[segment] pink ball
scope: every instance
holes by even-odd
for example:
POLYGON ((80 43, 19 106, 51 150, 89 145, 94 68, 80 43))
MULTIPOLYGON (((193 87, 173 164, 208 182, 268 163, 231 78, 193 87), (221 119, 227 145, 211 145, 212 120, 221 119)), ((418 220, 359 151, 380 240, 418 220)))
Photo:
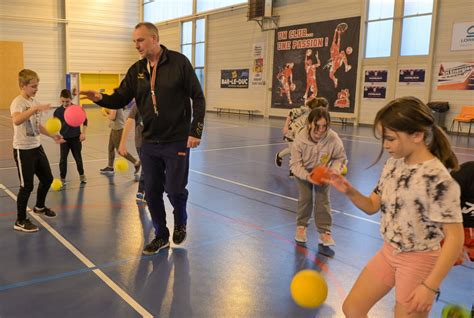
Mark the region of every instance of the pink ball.
POLYGON ((86 118, 86 114, 82 107, 78 105, 71 105, 67 107, 66 108, 64 115, 65 120, 68 125, 72 127, 79 127, 84 122, 86 118))

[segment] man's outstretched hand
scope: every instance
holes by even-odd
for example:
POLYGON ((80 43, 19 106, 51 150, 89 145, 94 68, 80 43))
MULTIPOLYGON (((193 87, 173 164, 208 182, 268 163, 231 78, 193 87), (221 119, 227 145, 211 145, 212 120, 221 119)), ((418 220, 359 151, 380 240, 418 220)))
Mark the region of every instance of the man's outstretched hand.
POLYGON ((86 90, 88 91, 80 91, 81 99, 88 99, 94 102, 98 102, 98 101, 102 100, 103 97, 102 94, 96 91, 90 90, 86 90))

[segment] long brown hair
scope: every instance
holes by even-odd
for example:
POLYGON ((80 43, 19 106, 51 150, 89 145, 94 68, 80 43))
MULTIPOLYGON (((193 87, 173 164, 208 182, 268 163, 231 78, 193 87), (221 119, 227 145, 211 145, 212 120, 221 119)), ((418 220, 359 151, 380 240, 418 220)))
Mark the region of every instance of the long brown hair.
POLYGON ((326 107, 317 107, 312 110, 308 116, 307 121, 306 127, 307 127, 308 134, 311 135, 311 129, 309 124, 314 123, 312 124, 316 124, 317 121, 322 118, 326 119, 327 125, 327 129, 329 129, 330 124, 331 120, 330 115, 326 107))
POLYGON ((380 136, 382 143, 382 148, 374 164, 378 162, 382 155, 383 149, 384 136, 383 131, 389 129, 398 132, 403 132, 408 134, 412 134, 416 132, 424 132, 424 140, 431 153, 435 156, 448 168, 456 170, 459 168, 457 157, 452 150, 449 140, 444 132, 435 122, 434 116, 428 106, 416 97, 409 96, 395 99, 378 111, 374 123, 374 134, 377 135, 376 132, 378 126, 382 127, 382 136, 380 136))

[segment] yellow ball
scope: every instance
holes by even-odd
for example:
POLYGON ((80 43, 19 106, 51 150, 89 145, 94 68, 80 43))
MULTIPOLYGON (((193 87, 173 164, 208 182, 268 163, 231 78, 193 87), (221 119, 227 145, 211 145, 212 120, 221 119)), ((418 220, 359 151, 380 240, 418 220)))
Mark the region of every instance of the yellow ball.
POLYGON ((128 170, 128 163, 126 159, 122 158, 117 158, 119 159, 115 160, 114 166, 114 170, 115 170, 119 172, 123 172, 128 170))
POLYGON ((347 165, 344 165, 341 173, 342 175, 346 175, 348 173, 348 169, 347 165))
POLYGON ((62 187, 62 183, 60 179, 55 178, 52 183, 51 185, 51 189, 55 191, 59 191, 62 187))
POLYGON ((449 304, 443 308, 442 313, 442 318, 470 318, 471 316, 469 312, 465 307, 457 305, 449 304))
POLYGON ((291 294, 294 301, 300 306, 306 308, 315 308, 321 305, 326 300, 328 291, 328 287, 326 282, 319 272, 312 270, 307 270, 299 271, 293 278, 290 287, 291 294))
POLYGON ((58 118, 54 117, 52 117, 47 120, 45 124, 45 128, 49 134, 54 135, 58 134, 61 129, 62 125, 60 120, 58 118))

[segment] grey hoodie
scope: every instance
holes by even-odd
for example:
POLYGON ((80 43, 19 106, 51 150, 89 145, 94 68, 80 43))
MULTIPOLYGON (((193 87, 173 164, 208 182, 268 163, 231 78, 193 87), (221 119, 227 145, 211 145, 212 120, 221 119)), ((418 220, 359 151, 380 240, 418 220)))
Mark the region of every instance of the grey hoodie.
POLYGON ((291 149, 290 169, 299 179, 306 180, 309 174, 315 166, 325 164, 332 161, 332 168, 341 171, 347 159, 343 144, 336 132, 329 128, 324 136, 316 143, 310 139, 307 128, 306 127, 297 134, 291 149))

